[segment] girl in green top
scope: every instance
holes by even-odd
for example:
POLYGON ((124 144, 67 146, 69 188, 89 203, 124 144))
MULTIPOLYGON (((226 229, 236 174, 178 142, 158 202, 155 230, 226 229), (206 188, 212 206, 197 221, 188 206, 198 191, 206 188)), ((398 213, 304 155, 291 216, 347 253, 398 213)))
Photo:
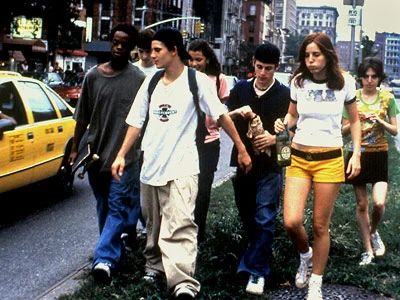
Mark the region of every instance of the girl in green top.
MULTIPOLYGON (((398 133, 396 116, 399 112, 394 97, 389 91, 379 88, 380 84, 385 78, 382 62, 376 58, 366 58, 358 69, 358 76, 361 80, 362 88, 357 91, 356 96, 356 101, 362 128, 361 157, 361 171, 359 175, 353 179, 345 181, 353 185, 357 201, 356 214, 365 251, 361 257, 360 265, 369 265, 375 256, 382 256, 385 252, 385 246, 380 237, 377 228, 381 220, 384 213, 388 186, 388 142, 385 136, 385 131, 394 136, 398 133), (368 201, 367 184, 372 183, 372 189, 373 211, 370 218, 368 208, 368 201)), ((346 114, 344 112, 343 129, 344 134, 349 132, 349 126, 346 114)), ((352 150, 352 145, 350 145, 350 153, 352 150)))

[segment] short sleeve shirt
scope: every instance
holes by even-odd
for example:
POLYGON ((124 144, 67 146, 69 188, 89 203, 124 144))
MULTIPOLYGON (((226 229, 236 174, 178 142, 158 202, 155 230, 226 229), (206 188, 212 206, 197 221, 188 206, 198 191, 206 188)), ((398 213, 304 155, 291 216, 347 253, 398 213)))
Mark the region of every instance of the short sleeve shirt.
MULTIPOLYGON (((187 66, 181 74, 173 83, 165 85, 161 79, 156 86, 151 97, 150 106, 148 96, 148 87, 151 77, 146 78, 137 95, 126 120, 128 124, 141 129, 149 110, 149 120, 142 140, 143 162, 140 179, 143 183, 155 186, 165 185, 168 181, 199 173, 199 161, 196 143, 197 114, 192 94, 189 87, 187 66)), ((196 72, 196 78, 199 94, 200 109, 215 120, 227 111, 217 96, 215 85, 204 73, 196 72)))
POLYGON ((355 78, 344 72, 344 87, 340 90, 333 90, 329 88, 325 82, 315 82, 308 79, 304 80, 302 88, 295 84, 295 80, 292 80, 290 89, 291 93, 291 101, 297 104, 297 109, 299 116, 293 142, 307 146, 326 147, 342 147, 343 143, 341 131, 341 122, 344 105, 354 102, 356 91, 355 78))
MULTIPOLYGON (((361 124, 361 135, 362 133, 361 148, 362 151, 373 152, 388 151, 388 142, 385 136, 385 131, 379 123, 373 123, 368 120, 367 115, 372 113, 377 115, 381 119, 388 119, 396 116, 399 112, 394 96, 389 91, 381 89, 378 92, 376 100, 371 103, 364 102, 362 98, 361 88, 357 93, 356 103, 360 118, 361 124)), ((344 118, 348 118, 348 114, 345 110, 343 114, 344 118)), ((352 149, 352 143, 350 143, 349 149, 352 149)))

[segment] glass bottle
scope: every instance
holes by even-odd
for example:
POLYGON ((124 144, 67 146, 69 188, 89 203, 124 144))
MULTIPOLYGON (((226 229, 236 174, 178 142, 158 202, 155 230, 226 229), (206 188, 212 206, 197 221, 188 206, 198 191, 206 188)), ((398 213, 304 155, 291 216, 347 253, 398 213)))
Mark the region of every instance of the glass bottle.
POLYGON ((285 130, 281 132, 276 135, 276 146, 277 160, 277 164, 281 167, 285 167, 290 165, 291 163, 291 144, 289 132, 287 126, 285 126, 285 130))

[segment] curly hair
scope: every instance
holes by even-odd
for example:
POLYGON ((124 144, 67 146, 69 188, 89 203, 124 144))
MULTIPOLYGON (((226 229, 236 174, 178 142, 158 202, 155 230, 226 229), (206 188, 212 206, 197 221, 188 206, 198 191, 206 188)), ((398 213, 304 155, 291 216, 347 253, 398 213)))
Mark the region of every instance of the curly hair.
POLYGON ((133 26, 129 24, 124 23, 120 23, 113 27, 110 33, 110 40, 112 41, 116 32, 119 31, 126 33, 129 36, 128 45, 129 50, 133 50, 138 42, 138 38, 139 34, 137 29, 133 26))
POLYGON ((293 75, 295 82, 298 86, 303 86, 304 79, 312 79, 313 77, 311 73, 307 67, 305 62, 306 54, 306 49, 309 44, 314 43, 316 44, 326 59, 326 67, 327 85, 330 89, 337 90, 341 90, 344 86, 344 79, 341 68, 339 66, 339 60, 333 45, 328 35, 322 32, 315 32, 317 33, 312 33, 305 37, 301 46, 299 50, 299 59, 300 65, 295 71, 293 75))
POLYGON ((190 43, 188 50, 189 51, 201 51, 208 61, 208 62, 205 68, 205 73, 208 75, 219 76, 221 72, 221 66, 218 60, 214 51, 210 46, 207 41, 206 41, 202 39, 197 39, 190 43))

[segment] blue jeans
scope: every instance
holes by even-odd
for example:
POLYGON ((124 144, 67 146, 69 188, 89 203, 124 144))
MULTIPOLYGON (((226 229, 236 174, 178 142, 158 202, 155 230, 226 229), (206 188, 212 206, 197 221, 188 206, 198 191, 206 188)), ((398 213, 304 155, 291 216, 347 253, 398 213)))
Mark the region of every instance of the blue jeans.
POLYGON ((130 223, 137 222, 140 214, 140 196, 138 187, 139 183, 139 178, 134 164, 125 169, 120 181, 117 181, 112 177, 110 172, 98 172, 97 168, 92 168, 88 170, 89 180, 97 202, 97 213, 100 236, 96 245, 93 262, 93 266, 101 262, 110 264, 112 269, 116 267, 121 257, 123 246, 120 237, 125 227, 130 223))
POLYGON ((269 260, 271 257, 273 240, 275 232, 275 225, 276 217, 279 211, 280 196, 282 191, 283 177, 283 173, 270 173, 260 179, 253 176, 246 175, 239 171, 233 179, 233 184, 236 204, 242 221, 249 240, 248 247, 243 255, 239 264, 237 272, 246 272, 253 275, 267 277, 270 273, 269 260))

